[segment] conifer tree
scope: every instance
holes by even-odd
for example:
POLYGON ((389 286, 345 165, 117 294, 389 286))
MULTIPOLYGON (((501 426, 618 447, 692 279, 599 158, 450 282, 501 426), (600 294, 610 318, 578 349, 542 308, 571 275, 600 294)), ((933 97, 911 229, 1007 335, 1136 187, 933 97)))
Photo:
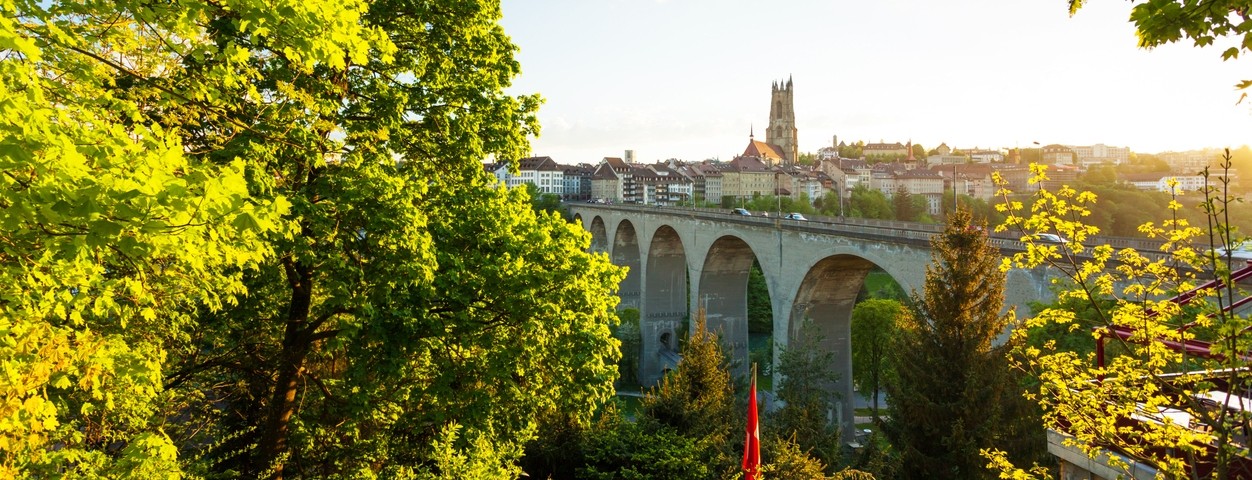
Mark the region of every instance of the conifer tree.
POLYGON ((644 415, 687 436, 707 439, 714 443, 724 443, 736 418, 734 392, 734 385, 730 374, 728 360, 716 334, 707 330, 703 309, 697 313, 694 330, 682 349, 682 358, 674 370, 667 375, 660 384, 645 395, 642 405, 644 415))
POLYGON ((932 263, 928 268, 922 297, 914 293, 914 308, 901 317, 892 363, 899 381, 886 385, 892 411, 883 429, 900 454, 901 478, 954 479, 991 478, 978 449, 992 447, 1004 430, 1003 402, 1019 397, 1008 369, 1003 346, 993 347, 992 340, 1006 328, 1008 318, 1000 315, 1005 279, 999 268, 999 251, 989 243, 985 230, 972 225, 970 212, 960 208, 949 220, 944 232, 932 239, 932 263))
POLYGON ((783 378, 775 391, 783 406, 769 416, 771 425, 781 437, 790 439, 801 449, 827 465, 836 465, 840 460, 840 430, 834 412, 839 397, 833 387, 839 376, 829 367, 835 364, 834 354, 820 347, 825 338, 811 320, 805 319, 797 335, 792 338, 789 345, 780 351, 778 369, 783 378))

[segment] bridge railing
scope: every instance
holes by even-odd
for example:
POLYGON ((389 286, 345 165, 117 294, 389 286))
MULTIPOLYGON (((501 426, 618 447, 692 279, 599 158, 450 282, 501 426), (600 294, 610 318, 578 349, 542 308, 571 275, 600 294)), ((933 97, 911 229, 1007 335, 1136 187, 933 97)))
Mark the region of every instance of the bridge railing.
MULTIPOLYGON (((908 243, 929 242, 930 237, 944 229, 943 225, 901 221, 813 215, 806 221, 778 218, 775 212, 767 212, 772 216, 766 217, 757 212, 750 216, 734 215, 731 210, 718 208, 668 207, 649 205, 615 204, 577 204, 578 207, 656 214, 677 215, 706 220, 761 226, 776 226, 783 229, 818 233, 837 232, 843 235, 872 239, 880 239, 896 242, 903 240, 908 243)), ((1108 244, 1116 249, 1131 248, 1150 256, 1165 255, 1160 250, 1162 241, 1134 237, 1100 236, 1087 240, 1086 245, 1108 244)), ((1016 233, 992 233, 990 235, 993 244, 1005 251, 1025 251, 1026 245, 1016 233)))

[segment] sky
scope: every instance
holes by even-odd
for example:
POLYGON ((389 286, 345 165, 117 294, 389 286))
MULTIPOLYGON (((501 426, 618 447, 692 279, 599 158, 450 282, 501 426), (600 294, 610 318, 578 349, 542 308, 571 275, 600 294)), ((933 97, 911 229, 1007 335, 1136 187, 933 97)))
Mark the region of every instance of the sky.
POLYGON ((564 164, 593 163, 634 149, 640 161, 730 159, 745 149, 751 129, 764 141, 772 82, 793 78, 799 151, 814 152, 838 137, 842 142, 915 142, 929 149, 943 142, 954 148, 1025 148, 1040 144, 1088 145, 1101 143, 1147 153, 1252 144, 1252 98, 1238 105, 1237 81, 1252 77, 1252 58, 1222 62, 1220 54, 1232 41, 1201 49, 1187 42, 1147 50, 1138 48, 1128 1, 1092 1, 1070 18, 1066 0, 850 1, 820 0, 503 0, 503 27, 517 46, 522 73, 507 91, 512 94, 539 93, 546 100, 539 112, 541 135, 532 140, 532 153, 564 164))

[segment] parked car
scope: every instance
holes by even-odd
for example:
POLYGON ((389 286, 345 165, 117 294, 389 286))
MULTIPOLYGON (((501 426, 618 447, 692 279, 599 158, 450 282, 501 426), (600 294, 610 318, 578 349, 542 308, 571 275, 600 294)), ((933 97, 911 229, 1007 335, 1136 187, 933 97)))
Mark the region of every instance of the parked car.
POLYGON ((803 221, 808 221, 801 213, 792 212, 785 215, 784 217, 785 219, 803 221))
POLYGON ((732 210, 732 214, 737 215, 747 216, 751 216, 751 213, 747 210, 743 208, 736 208, 732 210))

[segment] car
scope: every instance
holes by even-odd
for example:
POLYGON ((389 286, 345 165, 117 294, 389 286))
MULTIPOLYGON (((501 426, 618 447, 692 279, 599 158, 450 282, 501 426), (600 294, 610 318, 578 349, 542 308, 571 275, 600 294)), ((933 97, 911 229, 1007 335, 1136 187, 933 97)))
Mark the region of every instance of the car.
POLYGON ((1048 233, 1036 233, 1031 236, 1035 242, 1061 244, 1067 244, 1068 240, 1056 234, 1048 233))
POLYGON ((803 221, 808 221, 801 213, 792 212, 785 215, 784 217, 785 219, 803 221))
POLYGON ((732 210, 732 214, 737 215, 747 216, 751 216, 751 213, 747 210, 743 208, 736 208, 732 210))
POLYGON ((1242 241, 1229 246, 1221 247, 1217 248, 1214 252, 1219 259, 1225 259, 1228 254, 1231 260, 1252 261, 1252 241, 1242 241))

